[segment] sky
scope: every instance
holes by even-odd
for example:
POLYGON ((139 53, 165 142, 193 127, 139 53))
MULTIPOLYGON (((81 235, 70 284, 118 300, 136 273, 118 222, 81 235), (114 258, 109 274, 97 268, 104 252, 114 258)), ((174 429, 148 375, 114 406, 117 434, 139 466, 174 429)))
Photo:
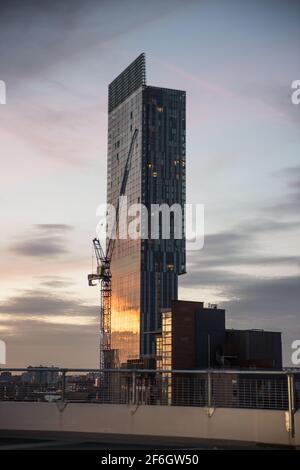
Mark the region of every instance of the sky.
POLYGON ((187 202, 205 204, 205 238, 203 250, 187 254, 187 274, 180 277, 180 298, 215 303, 225 308, 228 327, 282 331, 285 364, 290 365, 291 343, 300 337, 299 306, 300 281, 299 214, 300 192, 300 107, 291 103, 291 83, 300 78, 300 1, 171 0, 144 2, 133 0, 43 0, 0 0, 0 79, 6 82, 6 105, 0 105, 0 201, 2 214, 0 248, 0 338, 7 343, 7 366, 50 365, 70 367, 98 367, 98 333, 99 291, 87 287, 87 275, 92 269, 92 244, 97 222, 96 207, 106 199, 107 85, 133 60, 142 52, 146 53, 148 85, 187 90, 187 202))

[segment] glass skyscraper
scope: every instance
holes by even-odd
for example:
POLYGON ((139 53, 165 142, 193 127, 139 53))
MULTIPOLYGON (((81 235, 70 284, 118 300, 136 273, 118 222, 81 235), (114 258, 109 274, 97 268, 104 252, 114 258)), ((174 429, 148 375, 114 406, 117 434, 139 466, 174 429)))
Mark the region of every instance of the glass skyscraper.
MULTIPOLYGON (((112 276, 112 347, 115 351, 117 365, 124 365, 128 360, 147 359, 151 362, 155 357, 155 339, 161 328, 161 310, 171 307, 171 300, 176 300, 178 295, 178 275, 185 273, 185 247, 184 226, 185 180, 186 97, 184 91, 155 87, 146 85, 145 55, 141 54, 109 85, 107 202, 116 206, 126 160, 132 136, 135 129, 140 130, 134 147, 126 191, 128 205, 142 203, 148 210, 151 218, 151 204, 166 204, 171 206, 175 203, 180 204, 183 210, 181 221, 183 237, 175 240, 171 214, 171 239, 163 239, 160 231, 157 239, 145 238, 133 239, 129 238, 116 240, 111 268, 112 276)), ((151 225, 150 219, 141 218, 141 233, 145 235, 147 222, 151 225)))

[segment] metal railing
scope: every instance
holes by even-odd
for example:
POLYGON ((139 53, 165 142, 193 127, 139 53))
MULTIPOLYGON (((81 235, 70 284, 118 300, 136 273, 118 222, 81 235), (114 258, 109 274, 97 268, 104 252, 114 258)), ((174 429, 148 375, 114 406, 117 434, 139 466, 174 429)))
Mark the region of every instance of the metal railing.
POLYGON ((215 408, 219 407, 285 410, 292 413, 299 407, 300 399, 300 373, 294 371, 224 370, 183 370, 179 371, 159 370, 116 369, 101 371, 92 369, 28 368, 30 369, 0 369, 0 401, 32 401, 45 402, 55 401, 112 404, 191 406, 215 408))

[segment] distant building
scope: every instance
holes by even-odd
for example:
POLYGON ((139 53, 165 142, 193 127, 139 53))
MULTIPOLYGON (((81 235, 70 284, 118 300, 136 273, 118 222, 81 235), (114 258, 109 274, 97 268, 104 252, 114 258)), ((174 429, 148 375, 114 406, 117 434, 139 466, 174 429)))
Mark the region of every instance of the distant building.
POLYGON ((261 368, 269 368, 282 369, 282 354, 281 333, 261 330, 233 330, 226 330, 225 337, 224 354, 224 365, 228 365, 232 367, 261 368))
POLYGON ((22 373, 22 381, 24 384, 47 385, 53 385, 58 383, 59 377, 59 372, 57 368, 53 366, 50 368, 41 365, 37 367, 46 370, 35 370, 36 368, 32 366, 27 367, 27 372, 22 373))
POLYGON ((12 380, 12 373, 8 371, 3 371, 2 373, 1 371, 0 378, 0 382, 8 382, 12 380))
POLYGON ((281 333, 258 330, 226 330, 225 323, 225 310, 213 305, 205 307, 203 302, 195 302, 178 300, 172 302, 172 309, 162 311, 162 325, 161 334, 157 335, 156 344, 157 358, 156 365, 158 369, 171 370, 219 368, 227 368, 282 369, 282 356, 281 333))
POLYGON ((225 310, 214 307, 205 308, 203 302, 179 301, 173 301, 171 310, 162 312, 162 334, 157 337, 157 368, 168 369, 185 369, 204 368, 221 366, 221 360, 217 358, 222 355, 222 350, 225 340, 225 310))

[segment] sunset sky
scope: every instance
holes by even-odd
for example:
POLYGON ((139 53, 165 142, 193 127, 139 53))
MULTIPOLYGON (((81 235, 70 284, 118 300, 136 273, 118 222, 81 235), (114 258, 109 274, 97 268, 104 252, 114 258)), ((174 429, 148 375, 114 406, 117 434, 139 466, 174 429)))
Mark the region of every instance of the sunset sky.
POLYGON ((0 77, 7 85, 7 105, 0 105, 0 197, 2 217, 0 247, 0 338, 7 343, 7 366, 48 365, 75 367, 96 367, 98 363, 98 332, 99 290, 87 287, 87 274, 92 268, 92 241, 97 223, 96 207, 106 199, 107 85, 141 52, 146 52, 147 84, 187 90, 187 202, 205 204, 205 242, 203 251, 187 253, 188 273, 180 278, 180 298, 216 303, 226 308, 227 327, 269 329, 283 332, 285 365, 289 365, 292 341, 300 338, 299 303, 300 273, 300 107, 291 103, 291 82, 300 78, 300 2, 269 0, 246 1, 170 0, 145 2, 133 0, 51 0, 0 0, 0 77))

